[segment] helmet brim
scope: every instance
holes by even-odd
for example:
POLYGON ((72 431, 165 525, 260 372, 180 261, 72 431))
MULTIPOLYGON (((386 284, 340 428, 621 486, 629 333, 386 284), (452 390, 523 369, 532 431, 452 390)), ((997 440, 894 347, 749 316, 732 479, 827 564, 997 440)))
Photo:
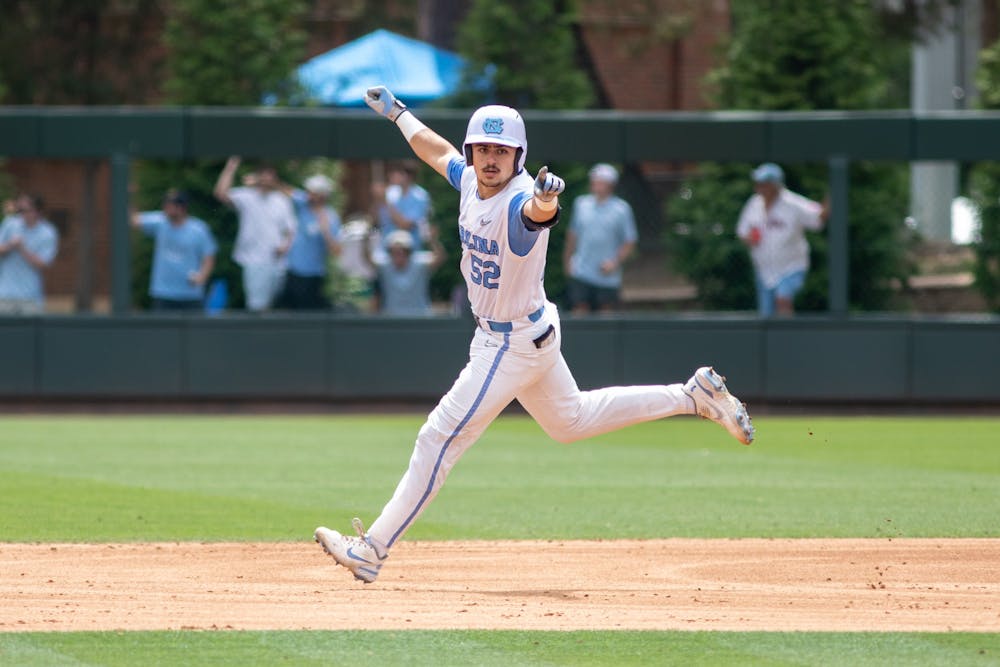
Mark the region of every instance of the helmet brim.
POLYGON ((515 148, 519 148, 521 144, 514 140, 501 138, 494 135, 477 134, 468 136, 465 141, 465 145, 482 144, 489 144, 500 145, 515 148))

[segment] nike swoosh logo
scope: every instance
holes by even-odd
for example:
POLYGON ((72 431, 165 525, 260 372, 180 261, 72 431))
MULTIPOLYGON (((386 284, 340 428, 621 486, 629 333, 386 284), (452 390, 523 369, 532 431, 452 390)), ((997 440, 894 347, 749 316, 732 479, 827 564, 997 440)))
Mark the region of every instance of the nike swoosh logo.
MULTIPOLYGON (((706 412, 710 413, 709 418, 716 420, 722 419, 724 417, 724 413, 711 402, 702 402, 701 406, 706 412)), ((705 386, 702 382, 702 378, 696 377, 695 382, 698 388, 705 392, 710 399, 714 400, 716 399, 715 392, 705 386)))
POLYGON ((714 388, 707 388, 702 382, 700 377, 696 377, 695 381, 699 388, 706 392, 710 397, 715 398, 715 392, 714 388))
POLYGON ((374 564, 367 559, 359 556, 353 552, 353 548, 349 547, 347 551, 347 555, 351 558, 365 563, 374 564))
POLYGON ((480 220, 479 223, 481 226, 485 226, 491 223, 493 221, 489 220, 480 220))

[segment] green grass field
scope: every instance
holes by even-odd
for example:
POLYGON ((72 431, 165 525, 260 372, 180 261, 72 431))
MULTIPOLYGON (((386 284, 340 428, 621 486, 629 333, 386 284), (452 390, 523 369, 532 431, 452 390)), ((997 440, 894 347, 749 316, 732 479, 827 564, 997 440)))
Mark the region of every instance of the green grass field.
MULTIPOLYGON (((749 448, 735 443, 718 427, 694 418, 680 418, 642 425, 569 446, 550 441, 530 419, 505 415, 458 464, 440 496, 409 533, 407 539, 747 537, 1000 537, 1000 418, 921 418, 773 417, 757 419, 759 441, 749 448)), ((0 417, 0 542, 198 540, 307 541, 318 523, 348 529, 352 515, 371 521, 393 490, 406 465, 421 416, 103 416, 0 417)), ((0 665, 149 664, 326 664, 360 659, 395 664, 881 664, 1000 665, 1000 636, 977 634, 578 632, 571 633, 448 632, 0 633, 0 665)))

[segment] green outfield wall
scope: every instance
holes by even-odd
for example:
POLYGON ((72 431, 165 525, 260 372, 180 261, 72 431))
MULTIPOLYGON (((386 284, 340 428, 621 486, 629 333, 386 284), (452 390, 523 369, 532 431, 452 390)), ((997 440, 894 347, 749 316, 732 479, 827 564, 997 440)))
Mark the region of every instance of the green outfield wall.
MULTIPOLYGON (((387 319, 373 317, 285 316, 258 317, 237 315, 216 318, 148 315, 133 317, 42 317, 0 320, 0 398, 7 400, 66 399, 146 399, 188 401, 201 399, 342 401, 400 399, 435 400, 449 388, 467 359, 473 323, 463 318, 387 319)), ((730 377, 732 389, 745 399, 777 403, 1000 404, 1000 319, 854 317, 850 318, 806 317, 776 321, 739 316, 693 317, 646 317, 565 320, 563 351, 581 387, 685 381, 695 367, 711 363, 730 377)))
MULTIPOLYGON (((625 162, 641 160, 731 160, 822 161, 838 156, 851 160, 961 160, 995 159, 1000 153, 1000 113, 969 111, 926 112, 892 111, 852 112, 705 112, 525 111, 532 154, 548 159, 625 162)), ((204 107, 0 107, 0 155, 13 157, 100 158, 120 154, 135 158, 187 159, 221 157, 236 154, 252 157, 282 158, 324 156, 348 159, 379 159, 411 156, 409 148, 398 132, 388 131, 386 121, 368 110, 204 107)), ((422 109, 418 113, 426 123, 454 143, 461 143, 470 111, 422 109)))

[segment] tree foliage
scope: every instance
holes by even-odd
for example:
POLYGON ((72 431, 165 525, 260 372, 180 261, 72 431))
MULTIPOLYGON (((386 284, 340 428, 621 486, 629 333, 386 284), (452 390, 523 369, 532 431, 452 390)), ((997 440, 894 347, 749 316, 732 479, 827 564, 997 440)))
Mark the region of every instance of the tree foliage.
MULTIPOLYGON (((1000 312, 1000 162, 984 162, 972 166, 969 177, 970 196, 978 205, 980 220, 980 237, 975 247, 975 285, 993 311, 1000 312)), ((1000 109, 1000 40, 982 50, 980 54, 977 83, 980 93, 980 104, 987 109, 1000 109)))
MULTIPOLYGON (((545 0, 513 0, 505 3, 492 0, 475 0, 458 30, 457 41, 458 50, 469 64, 469 76, 476 77, 487 68, 492 70, 492 102, 522 109, 576 109, 588 107, 594 101, 594 91, 585 71, 576 61, 578 46, 573 29, 575 13, 570 3, 545 0)), ((477 106, 483 102, 481 96, 473 91, 452 103, 477 106)))
POLYGON ((169 50, 169 77, 166 88, 170 101, 184 105, 257 105, 265 93, 276 91, 286 84, 295 67, 303 60, 306 35, 301 23, 308 4, 303 0, 243 0, 237 3, 220 3, 214 0, 175 0, 167 20, 164 38, 169 50))
POLYGON ((723 65, 710 76, 710 81, 718 88, 717 101, 722 108, 782 111, 825 109, 860 109, 877 107, 882 102, 886 81, 880 73, 883 56, 879 52, 871 3, 866 0, 845 0, 827 3, 805 3, 792 0, 733 0, 731 7, 734 28, 723 65))
MULTIPOLYGON (((804 3, 793 0, 734 0, 731 5, 734 25, 722 65, 708 77, 717 105, 725 109, 780 111, 832 109, 853 110, 884 106, 888 89, 882 64, 896 56, 879 32, 875 12, 869 0, 846 0, 834 3, 804 3)), ((753 274, 747 251, 734 234, 739 211, 752 191, 748 164, 703 164, 666 206, 670 224, 665 237, 674 262, 697 286, 702 303, 708 308, 749 309, 754 308, 753 274)), ((858 163, 851 165, 849 217, 850 253, 850 305, 855 309, 873 310, 891 307, 892 283, 906 280, 914 269, 907 259, 908 236, 903 223, 907 198, 904 166, 858 163)), ((827 276, 825 235, 810 234, 812 269, 796 304, 802 310, 821 310, 827 308, 827 276)), ((827 187, 825 165, 786 165, 787 186, 814 199, 823 199, 827 187)))

